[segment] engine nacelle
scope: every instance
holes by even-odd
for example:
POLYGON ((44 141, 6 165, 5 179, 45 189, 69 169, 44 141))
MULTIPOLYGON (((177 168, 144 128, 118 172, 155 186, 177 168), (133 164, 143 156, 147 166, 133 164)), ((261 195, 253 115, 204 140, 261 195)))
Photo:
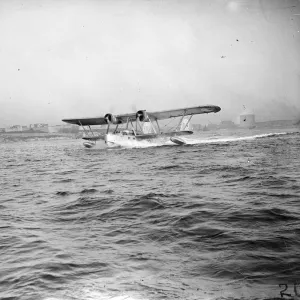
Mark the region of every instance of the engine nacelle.
POLYGON ((145 122, 149 121, 149 118, 145 110, 141 110, 137 111, 136 115, 136 119, 142 122, 147 121, 145 122))
POLYGON ((118 120, 118 118, 113 115, 109 113, 105 115, 104 118, 105 122, 108 124, 112 123, 113 124, 118 124, 122 123, 118 120))

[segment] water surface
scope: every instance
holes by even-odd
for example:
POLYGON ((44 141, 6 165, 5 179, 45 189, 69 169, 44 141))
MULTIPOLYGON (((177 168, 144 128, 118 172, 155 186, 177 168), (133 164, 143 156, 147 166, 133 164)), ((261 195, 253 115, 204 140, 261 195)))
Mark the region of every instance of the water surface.
POLYGON ((28 140, 0 144, 0 174, 1 192, 0 199, 1 299, 199 299, 262 299, 280 296, 279 284, 288 283, 288 293, 294 295, 293 284, 300 280, 300 203, 300 137, 299 128, 282 128, 209 132, 199 133, 190 138, 191 145, 158 147, 138 149, 106 149, 102 144, 94 149, 84 149, 80 140, 28 140))

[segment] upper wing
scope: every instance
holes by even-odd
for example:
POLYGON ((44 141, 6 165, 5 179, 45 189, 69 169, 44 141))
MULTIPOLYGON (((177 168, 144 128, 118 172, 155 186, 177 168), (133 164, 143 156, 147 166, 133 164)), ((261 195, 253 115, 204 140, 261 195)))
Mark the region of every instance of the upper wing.
MULTIPOLYGON (((209 113, 215 113, 220 111, 222 109, 218 106, 212 105, 206 105, 204 106, 190 107, 188 108, 168 110, 164 111, 152 112, 147 112, 147 114, 151 119, 158 120, 168 119, 168 118, 190 115, 209 113)), ((104 117, 94 117, 92 118, 85 118, 63 119, 62 121, 67 123, 81 125, 79 126, 92 125, 103 125, 107 124, 104 117)), ((114 116, 118 119, 119 123, 126 123, 128 118, 135 122, 136 118, 136 113, 132 113, 128 114, 124 114, 114 116)))
POLYGON ((151 112, 147 112, 148 116, 154 119, 158 120, 169 119, 167 118, 177 117, 185 115, 191 115, 209 113, 215 113, 220 111, 222 109, 218 106, 212 105, 206 105, 204 106, 191 107, 187 108, 170 110, 165 111, 151 112))
MULTIPOLYGON (((63 119, 62 121, 67 123, 74 124, 82 126, 95 125, 105 125, 107 124, 104 118, 105 117, 93 117, 91 118, 81 118, 67 119, 63 119)), ((132 113, 128 114, 116 115, 115 117, 118 119, 119 123, 126 123, 128 118, 132 120, 135 120, 136 118, 136 113, 132 113)))
POLYGON ((85 118, 67 119, 63 119, 62 121, 67 123, 74 124, 82 126, 89 125, 102 125, 106 124, 104 117, 95 117, 91 118, 85 118))

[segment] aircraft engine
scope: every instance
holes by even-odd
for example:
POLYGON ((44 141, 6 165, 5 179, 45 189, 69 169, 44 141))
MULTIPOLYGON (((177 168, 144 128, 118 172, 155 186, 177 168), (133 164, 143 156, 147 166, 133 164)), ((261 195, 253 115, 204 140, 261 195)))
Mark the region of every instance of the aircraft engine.
POLYGON ((118 118, 113 115, 109 113, 105 115, 104 118, 106 123, 108 124, 110 123, 114 124, 118 124, 122 123, 118 120, 118 118))
POLYGON ((137 119, 142 122, 147 121, 148 121, 148 116, 145 110, 141 110, 137 111, 136 115, 136 119, 137 119))

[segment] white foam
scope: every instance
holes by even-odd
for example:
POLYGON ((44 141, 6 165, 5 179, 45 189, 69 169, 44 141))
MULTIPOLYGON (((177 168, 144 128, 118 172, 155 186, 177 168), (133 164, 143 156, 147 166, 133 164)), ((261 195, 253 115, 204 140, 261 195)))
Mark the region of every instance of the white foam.
POLYGON ((270 136, 279 135, 284 135, 288 134, 287 132, 283 132, 281 133, 272 133, 255 135, 251 136, 237 137, 231 137, 215 138, 215 137, 207 139, 200 139, 202 138, 196 139, 185 139, 187 144, 200 144, 219 143, 223 143, 248 140, 253 140, 258 138, 262 138, 270 136))
MULTIPOLYGON (((191 145, 200 144, 225 143, 241 141, 249 140, 253 140, 258 138, 262 138, 271 136, 284 135, 288 134, 290 132, 278 132, 274 133, 271 133, 261 134, 249 136, 234 136, 220 137, 212 136, 208 138, 199 137, 195 138, 181 136, 179 137, 187 143, 185 144, 191 145)), ((120 149, 137 148, 141 148, 156 147, 168 145, 169 146, 179 146, 172 142, 170 141, 172 140, 168 141, 169 142, 157 140, 159 141, 152 141, 150 142, 142 140, 137 143, 136 142, 128 143, 128 145, 127 146, 117 147, 107 148, 110 149, 120 149)))

